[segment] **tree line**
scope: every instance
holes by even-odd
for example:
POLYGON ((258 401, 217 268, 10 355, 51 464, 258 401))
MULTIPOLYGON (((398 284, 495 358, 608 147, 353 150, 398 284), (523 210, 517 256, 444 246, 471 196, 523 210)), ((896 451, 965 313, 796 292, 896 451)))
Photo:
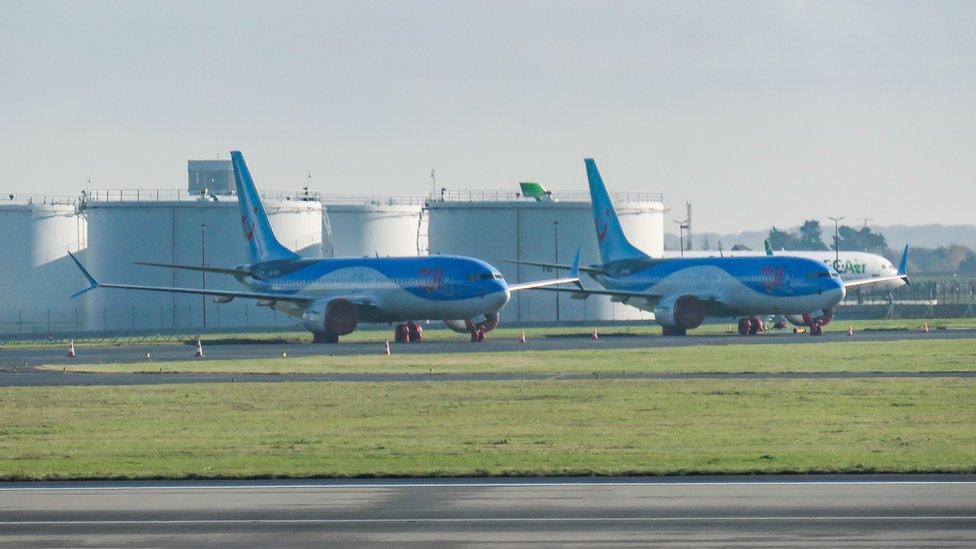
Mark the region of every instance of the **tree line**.
MULTIPOLYGON (((965 246, 953 244, 936 248, 910 247, 908 269, 910 273, 926 275, 976 275, 976 252, 965 246)), ((829 245, 824 242, 822 226, 818 220, 807 220, 796 230, 792 232, 781 230, 773 226, 769 232, 768 241, 774 250, 800 251, 815 250, 835 250, 833 233, 828 237, 829 245)), ((838 227, 836 247, 842 251, 863 251, 884 256, 896 264, 900 261, 901 250, 891 250, 883 234, 872 231, 869 227, 856 228, 845 225, 838 227)))

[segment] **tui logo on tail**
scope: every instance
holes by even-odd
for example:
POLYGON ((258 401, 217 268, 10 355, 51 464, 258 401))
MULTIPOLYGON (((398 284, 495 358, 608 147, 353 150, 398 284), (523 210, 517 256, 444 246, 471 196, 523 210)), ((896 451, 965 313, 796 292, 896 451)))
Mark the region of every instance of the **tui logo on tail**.
POLYGON ((254 235, 254 222, 248 220, 247 216, 241 216, 242 224, 243 229, 246 240, 251 241, 254 235))

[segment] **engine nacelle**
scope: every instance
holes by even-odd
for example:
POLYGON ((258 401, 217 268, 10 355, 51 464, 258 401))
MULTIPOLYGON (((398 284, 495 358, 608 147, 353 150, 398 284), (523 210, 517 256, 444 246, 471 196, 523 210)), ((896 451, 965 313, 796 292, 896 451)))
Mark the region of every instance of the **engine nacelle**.
POLYGON ((670 328, 691 329, 697 328, 702 324, 706 314, 706 308, 701 299, 691 295, 686 295, 675 298, 671 298, 659 301, 653 310, 657 322, 663 326, 670 328))
POLYGON ((316 301, 306 309, 303 315, 303 324, 306 329, 314 333, 326 333, 340 336, 352 333, 358 325, 358 311, 353 303, 345 299, 337 298, 338 299, 316 301))
POLYGON ((500 315, 496 313, 479 316, 469 320, 448 320, 444 321, 445 325, 454 332, 468 334, 480 330, 486 333, 494 329, 500 322, 500 315))
POLYGON ((827 325, 832 319, 833 313, 833 309, 823 309, 800 315, 786 315, 785 318, 792 324, 796 326, 805 326, 810 327, 827 325))

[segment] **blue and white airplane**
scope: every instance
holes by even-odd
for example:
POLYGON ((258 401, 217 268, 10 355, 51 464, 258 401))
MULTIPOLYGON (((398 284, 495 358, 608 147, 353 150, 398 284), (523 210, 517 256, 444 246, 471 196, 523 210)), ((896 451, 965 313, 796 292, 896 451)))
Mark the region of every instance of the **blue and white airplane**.
MULTIPOLYGON (((603 287, 599 289, 556 287, 541 287, 537 289, 567 292, 585 298, 592 294, 610 296, 615 300, 652 312, 666 335, 685 335, 687 330, 699 327, 706 317, 750 317, 769 314, 806 316, 813 311, 830 311, 843 299, 848 288, 904 278, 904 264, 898 275, 845 283, 831 266, 816 260, 792 256, 661 258, 652 258, 631 244, 624 233, 597 166, 592 159, 585 159, 596 232, 602 264, 585 267, 573 266, 574 271, 585 272, 603 287)), ((570 268, 569 266, 522 261, 527 264, 557 268, 570 268)), ((811 334, 822 334, 822 325, 811 326, 811 334)))
POLYGON ((236 291, 99 283, 75 257, 71 256, 90 284, 74 296, 99 287, 213 296, 215 302, 226 303, 237 298, 256 299, 260 305, 270 306, 291 316, 301 318, 305 328, 313 333, 315 342, 338 342, 339 337, 353 332, 359 323, 398 323, 396 335, 403 334, 404 329, 417 334, 416 320, 442 320, 454 331, 471 333, 473 339, 480 339, 498 324, 500 310, 508 303, 511 292, 558 284, 578 282, 578 271, 565 278, 508 285, 497 269, 482 260, 458 256, 304 259, 282 245, 275 237, 241 151, 231 152, 243 232, 250 264, 231 268, 221 268, 187 265, 148 264, 157 266, 234 275, 248 290, 236 291))

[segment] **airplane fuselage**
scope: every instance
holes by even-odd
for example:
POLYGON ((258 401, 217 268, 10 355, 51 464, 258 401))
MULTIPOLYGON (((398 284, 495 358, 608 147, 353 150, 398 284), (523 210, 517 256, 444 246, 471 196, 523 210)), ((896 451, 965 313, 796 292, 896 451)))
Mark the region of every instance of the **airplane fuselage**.
MULTIPOLYGON (((776 251, 776 256, 783 256, 802 257, 819 261, 833 268, 840 276, 843 281, 851 282, 896 276, 898 269, 888 259, 879 255, 865 252, 848 252, 842 251, 838 254, 832 251, 776 251)), ((670 250, 664 252, 664 258, 687 258, 754 257, 762 257, 766 256, 765 252, 748 250, 729 250, 721 252, 706 250, 695 250, 682 252, 670 250)), ((872 291, 891 291, 907 284, 902 278, 875 283, 868 288, 872 291)))
MULTIPOLYGON (((271 261, 249 266, 252 276, 240 277, 240 281, 256 292, 286 296, 300 293, 316 300, 328 301, 340 298, 358 305, 361 320, 368 322, 398 322, 416 320, 446 320, 465 319, 499 312, 508 301, 510 295, 505 280, 493 267, 477 259, 451 256, 415 257, 308 259, 271 261)), ((293 316, 302 316, 306 309, 285 301, 271 304, 276 308, 293 316)))
MULTIPOLYGON (((603 273, 591 276, 605 288, 625 292, 635 292, 661 296, 691 295, 712 303, 708 316, 727 316, 757 314, 773 312, 784 314, 802 314, 813 310, 831 308, 842 300, 845 294, 844 287, 835 271, 816 260, 792 257, 639 259, 613 262, 602 266, 603 273)), ((659 301, 634 297, 626 299, 626 303, 652 312, 659 301)))

